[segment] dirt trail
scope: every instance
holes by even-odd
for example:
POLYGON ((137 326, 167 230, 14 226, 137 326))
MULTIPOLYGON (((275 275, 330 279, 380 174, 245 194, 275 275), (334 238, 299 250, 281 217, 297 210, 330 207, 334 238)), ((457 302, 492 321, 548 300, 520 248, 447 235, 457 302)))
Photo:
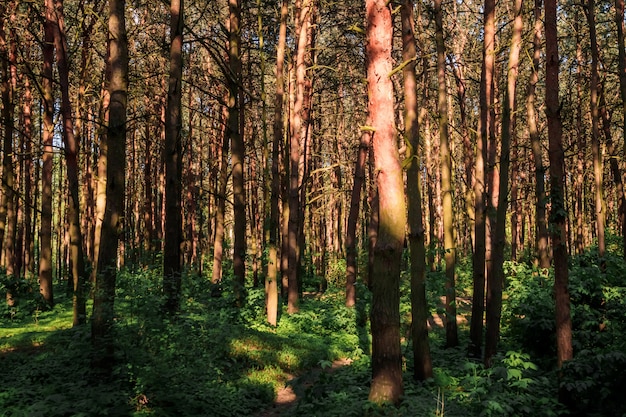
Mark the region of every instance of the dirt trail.
POLYGON ((332 373, 343 367, 352 364, 352 359, 340 359, 333 361, 331 366, 324 368, 320 367, 316 367, 297 376, 291 375, 288 376, 288 383, 277 392, 276 398, 272 406, 258 414, 258 417, 276 417, 281 415, 297 405, 298 397, 297 392, 304 391, 316 383, 322 373, 332 373))

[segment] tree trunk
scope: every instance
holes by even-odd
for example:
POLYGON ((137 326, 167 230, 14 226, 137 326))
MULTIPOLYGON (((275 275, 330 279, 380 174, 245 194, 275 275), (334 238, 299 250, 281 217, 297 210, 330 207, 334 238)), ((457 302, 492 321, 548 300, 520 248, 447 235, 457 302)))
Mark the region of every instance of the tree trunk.
POLYGON ((291 130, 289 156, 290 163, 289 174, 289 204, 288 249, 289 253, 288 288, 288 313, 292 314, 299 310, 298 304, 299 300, 297 275, 299 267, 298 260, 298 238, 301 225, 300 210, 300 173, 299 169, 301 149, 301 140, 303 136, 303 118, 305 94, 305 86, 306 68, 305 61, 307 49, 307 36, 312 14, 311 0, 296 1, 296 34, 297 44, 295 68, 296 73, 295 98, 293 112, 291 116, 290 125, 291 130))
POLYGON ((224 107, 222 113, 222 142, 216 198, 217 203, 215 219, 215 230, 213 258, 212 281, 213 286, 212 293, 215 297, 221 292, 219 285, 222 279, 223 269, 222 265, 224 248, 225 220, 227 178, 228 154, 230 147, 229 137, 226 133, 226 128, 225 123, 228 118, 228 108, 224 107))
POLYGON ((229 68, 230 72, 227 83, 229 91, 228 106, 229 113, 227 131, 231 141, 232 173, 234 208, 234 231, 233 254, 234 289, 237 305, 242 306, 245 300, 245 283, 246 227, 244 171, 245 145, 241 120, 243 120, 243 103, 239 86, 242 80, 241 55, 241 29, 240 25, 241 15, 241 0, 229 0, 229 68))
POLYGON ((428 335, 427 321, 428 317, 428 306, 426 296, 425 276, 426 270, 425 248, 424 244, 425 232, 422 217, 423 217, 420 177, 421 159, 418 152, 419 148, 419 137, 417 87, 417 82, 415 72, 415 59, 417 52, 414 30, 413 11, 413 0, 405 0, 401 6, 403 52, 403 60, 406 64, 403 69, 405 109, 405 141, 409 150, 407 176, 407 190, 409 233, 408 240, 411 260, 410 264, 411 284, 412 337, 414 360, 414 378, 419 381, 431 378, 433 374, 428 335))
POLYGON ((39 271, 40 292, 48 305, 53 306, 52 265, 52 187, 53 143, 54 129, 53 118, 54 112, 53 79, 54 41, 53 10, 49 1, 46 5, 46 19, 44 25, 43 63, 42 80, 44 114, 43 115, 43 149, 41 207, 39 271))
POLYGON ((282 115, 284 96, 284 66, 288 10, 288 0, 282 0, 281 6, 279 36, 277 50, 275 107, 274 120, 274 136, 272 146, 272 161, 271 170, 272 174, 269 229, 269 246, 268 269, 265 286, 267 318, 270 325, 276 326, 278 311, 278 292, 279 264, 278 249, 280 224, 279 215, 279 206, 281 179, 279 167, 280 144, 283 139, 283 113, 282 115))
POLYGON ((519 56, 522 38, 523 24, 522 12, 523 8, 523 0, 515 0, 514 7, 515 16, 509 58, 507 80, 507 85, 503 102, 500 165, 500 189, 496 215, 495 238, 493 242, 492 273, 488 279, 486 301, 486 334, 484 360, 486 367, 491 366, 493 357, 496 355, 500 332, 500 321, 502 310, 502 294, 504 278, 503 266, 504 260, 504 250, 506 243, 506 221, 508 205, 508 192, 511 138, 515 135, 515 109, 516 87, 518 74, 519 56))
MULTIPOLYGON (((624 13, 625 9, 624 0, 615 0, 615 18, 617 35, 618 57, 618 69, 620 92, 620 97, 622 101, 622 128, 623 136, 626 136, 626 52, 624 38, 624 13)), ((626 260, 626 194, 620 203, 620 214, 622 230, 623 256, 626 260)), ((626 151, 626 142, 623 147, 626 151)))
POLYGON ((550 267, 550 259, 548 249, 548 234, 546 214, 545 175, 546 169, 543 164, 543 160, 541 140, 537 125, 536 100, 536 86, 539 80, 539 62, 541 55, 542 42, 541 37, 542 26, 541 17, 541 8, 542 0, 535 0, 534 5, 534 27, 532 71, 527 88, 527 94, 526 105, 528 126, 535 167, 535 198, 536 250, 539 266, 543 271, 550 267))
POLYGON ((106 202, 102 224, 94 297, 92 328, 92 340, 95 355, 93 365, 107 375, 112 372, 114 342, 111 333, 114 315, 114 300, 116 284, 119 240, 122 235, 124 214, 125 176, 126 115, 128 83, 128 55, 125 18, 125 0, 109 0, 109 27, 108 55, 109 69, 108 89, 110 97, 109 121, 106 138, 106 202))
POLYGON ((85 292, 86 270, 84 262, 83 243, 80 218, 78 159, 78 143, 75 136, 69 87, 69 67, 63 10, 63 0, 56 0, 54 5, 51 0, 47 0, 50 4, 46 6, 55 10, 52 14, 55 36, 55 44, 60 83, 62 101, 63 135, 68 184, 68 205, 71 275, 73 283, 73 326, 84 324, 86 320, 86 299, 85 292))
POLYGON ((184 0, 171 0, 170 5, 170 59, 165 131, 165 234, 163 256, 163 283, 166 299, 165 308, 168 313, 173 314, 178 310, 180 302, 182 255, 181 251, 182 235, 182 142, 181 134, 182 124, 182 74, 183 60, 182 56, 184 13, 184 0))
POLYGON ((476 157, 474 190, 475 198, 475 245, 473 257, 473 289, 472 312, 470 328, 470 337, 469 356, 479 359, 482 355, 483 320, 485 300, 485 295, 486 231, 486 210, 485 167, 487 155, 487 140, 492 129, 491 110, 493 103, 493 77, 495 56, 494 52, 495 42, 495 0, 484 0, 484 29, 483 60, 480 89, 480 108, 479 133, 476 145, 476 157))
POLYGON ((391 53, 392 49, 393 27, 390 7, 385 0, 366 0, 367 29, 366 58, 369 103, 368 110, 374 131, 373 138, 374 163, 379 200, 379 220, 377 241, 374 250, 374 264, 371 278, 372 290, 371 325, 372 337, 372 380, 369 397, 370 401, 377 403, 389 402, 397 403, 403 393, 399 323, 399 288, 400 268, 406 221, 402 168, 400 166, 394 128, 394 114, 393 87, 390 77, 392 66, 391 53))
POLYGON ((557 29, 557 0, 545 0, 545 7, 546 75, 546 97, 545 101, 549 143, 550 177, 550 197, 551 205, 549 225, 553 250, 555 277, 556 325, 557 355, 557 362, 559 369, 567 361, 573 358, 572 337, 572 325, 570 311, 570 302, 568 288, 568 265, 567 238, 565 225, 567 216, 564 193, 565 183, 565 169, 564 154, 562 142, 562 125, 560 112, 559 91, 559 59, 557 29))
POLYGON ((356 284, 358 273, 358 251, 356 243, 356 231, 360 208, 361 192, 365 179, 365 168, 370 146, 372 132, 365 126, 362 130, 355 168, 354 178, 347 224, 346 245, 346 307, 353 307, 356 303, 356 284))
POLYGON ((596 234, 598 245, 598 253, 601 269, 605 269, 605 264, 604 257, 606 249, 605 238, 605 206, 603 192, 603 157, 600 142, 600 113, 599 108, 600 88, 598 71, 599 55, 597 40, 595 18, 595 0, 588 0, 586 7, 587 21, 589 30, 591 57, 590 98, 590 104, 592 135, 591 134, 592 141, 591 146, 593 158, 594 184, 594 201, 596 220, 596 234))
MULTIPOLYGON (((14 197, 15 177, 13 163, 14 107, 14 84, 12 79, 15 66, 15 60, 14 41, 7 42, 4 26, 4 21, 10 17, 7 8, 4 4, 0 9, 0 88, 2 103, 2 117, 4 128, 2 168, 2 194, 0 202, 0 245, 1 251, 0 258, 8 276, 14 275, 15 249, 13 231, 11 227, 13 218, 15 214, 15 201, 14 197)), ((7 301, 11 304, 13 299, 7 292, 7 301)), ((7 6, 12 9, 17 6, 11 2, 7 6)))
POLYGON ((441 182, 441 189, 443 210, 444 248, 445 269, 446 273, 445 296, 446 320, 446 347, 456 347, 458 342, 455 274, 456 252, 454 221, 453 196, 452 167, 448 128, 449 124, 448 115, 448 104, 446 80, 446 51, 444 42, 442 0, 434 0, 436 35, 438 94, 438 113, 440 144, 441 182))

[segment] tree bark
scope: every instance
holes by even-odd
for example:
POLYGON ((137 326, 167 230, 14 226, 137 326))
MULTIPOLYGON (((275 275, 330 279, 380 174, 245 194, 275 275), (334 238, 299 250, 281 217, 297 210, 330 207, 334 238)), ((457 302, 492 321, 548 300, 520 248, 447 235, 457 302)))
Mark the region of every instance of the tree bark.
POLYGON ((522 12, 523 8, 523 0, 514 0, 514 23, 509 58, 507 78, 507 85, 503 102, 500 165, 500 191, 498 197, 498 203, 496 215, 495 238, 493 242, 492 275, 488 277, 486 303, 486 332, 484 362, 487 367, 491 366, 493 358, 496 355, 500 332, 500 322, 502 310, 502 294, 504 278, 503 266, 504 260, 504 250, 506 243, 506 221, 508 206, 508 192, 510 157, 510 146, 512 138, 515 134, 515 110, 516 88, 518 74, 519 56, 522 38, 523 24, 522 12))
POLYGON ((68 189, 68 208, 71 273, 73 284, 73 326, 81 325, 86 322, 86 298, 85 293, 86 271, 84 260, 83 240, 80 217, 78 159, 79 145, 75 137, 69 86, 69 65, 64 21, 63 0, 47 0, 50 8, 54 11, 51 15, 55 38, 55 45, 61 92, 61 110, 63 121, 63 131, 64 151, 67 169, 68 189))
POLYGON ((448 129, 449 124, 448 115, 448 102, 446 80, 446 51, 444 42, 442 0, 435 0, 434 5, 436 34, 438 97, 438 112, 440 149, 441 179, 441 188, 443 211, 444 247, 444 254, 446 277, 445 289, 446 327, 446 347, 454 347, 458 345, 456 298, 455 269, 456 257, 456 248, 454 222, 452 169, 451 154, 448 129))
POLYGON ((118 246, 123 230, 125 187, 125 171, 126 117, 128 82, 128 55, 125 19, 125 0, 109 0, 109 22, 108 59, 110 69, 108 83, 108 89, 110 97, 109 120, 106 138, 106 202, 102 224, 94 297, 92 328, 92 341, 94 348, 93 366, 109 375, 112 371, 114 342, 111 333, 114 315, 114 304, 118 257, 118 246))
POLYGON ((367 35, 366 58, 369 103, 368 110, 374 131, 373 138, 373 148, 376 182, 378 190, 379 218, 378 235, 374 251, 374 262, 371 280, 372 286, 371 328, 372 334, 372 380, 369 397, 370 401, 377 403, 389 402, 397 403, 403 393, 399 325, 399 288, 400 268, 406 221, 402 168, 400 166, 394 128, 394 111, 393 86, 390 77, 393 62, 391 57, 393 30, 390 6, 385 0, 366 0, 367 35))
POLYGON ((180 301, 182 256, 181 248, 182 238, 182 140, 181 136, 182 122, 182 77, 183 61, 182 56, 184 13, 184 0, 171 0, 170 5, 170 60, 166 115, 165 138, 165 232, 163 259, 163 276, 164 292, 166 296, 165 310, 170 314, 174 314, 179 308, 180 301))
POLYGON ((401 6, 403 53, 403 62, 406 64, 403 69, 405 109, 405 141, 409 150, 407 176, 407 191, 409 232, 408 241, 410 252, 412 335, 414 362, 414 378, 420 382, 432 377, 433 373, 427 327, 428 307, 426 296, 426 284, 425 233, 422 217, 423 216, 420 177, 421 158, 418 152, 419 148, 419 131, 418 116, 417 83, 415 71, 417 52, 414 29, 413 10, 414 5, 413 0, 405 0, 401 6))
POLYGON ((470 328, 470 337, 469 356, 479 359, 482 355, 483 320, 485 301, 486 245, 486 190, 485 183, 486 179, 485 170, 487 154, 487 140, 492 129, 491 110, 493 103, 493 84, 495 36, 495 0, 484 0, 484 29, 483 60, 480 89, 480 108, 479 133, 476 145, 476 158, 474 192, 475 196, 475 245, 473 257, 473 289, 472 312, 470 328))
POLYGON ((240 85, 242 79, 241 54, 241 0, 229 0, 229 65, 228 88, 229 92, 228 105, 229 114, 227 128, 227 132, 230 137, 231 145, 232 174, 234 209, 234 231, 233 254, 234 290, 237 305, 242 306, 245 300, 245 282, 246 226, 244 172, 245 145, 241 120, 243 120, 243 101, 241 96, 240 85))
POLYGON ((600 87, 598 70, 599 58, 599 54, 597 41, 595 17, 595 0, 588 0, 586 6, 586 11, 590 42, 591 62, 590 93, 591 131, 594 179, 594 201, 596 220, 596 235, 598 247, 598 253, 601 269, 605 269, 604 256, 606 251, 605 236, 605 208, 603 192, 603 157, 600 142, 600 113, 599 109, 600 87))
POLYGON ((562 138, 562 126, 559 97, 559 58, 557 28, 557 0, 545 0, 545 7, 546 77, 546 97, 545 102, 549 141, 550 179, 550 190, 551 206, 549 222, 554 261, 555 279, 554 288, 555 292, 556 312, 557 363, 559 368, 567 361, 573 358, 572 335, 572 325, 570 311, 570 301, 568 289, 568 265, 567 238, 565 225, 567 215, 564 192, 565 186, 565 165, 562 138))
POLYGON ((273 132, 271 172, 272 176, 271 187, 269 229, 269 242, 268 267, 265 285, 267 320, 271 326, 277 326, 278 304, 278 293, 279 263, 278 250, 280 223, 279 216, 279 205, 281 178, 279 170, 280 143, 283 139, 283 114, 284 88, 284 66, 288 13, 289 13, 287 0, 282 0, 281 5, 279 35, 277 48, 276 69, 276 87, 273 132))
MULTIPOLYGON (((615 17, 617 37, 618 53, 618 69, 620 96, 622 103, 621 114, 622 112, 622 128, 623 136, 626 136, 626 56, 624 28, 624 13, 625 9, 624 0, 615 0, 615 17)), ((626 196, 625 194, 620 203, 620 214, 622 231, 623 255, 626 260, 626 196)), ((624 145, 624 151, 626 151, 626 142, 624 145)))
MULTIPOLYGON (((14 275, 15 250, 12 226, 12 221, 15 214, 15 175, 13 167, 13 156, 14 114, 14 84, 12 79, 15 68, 15 56, 14 45, 14 41, 7 42, 4 23, 9 20, 7 5, 2 5, 0 9, 0 91, 2 103, 2 119, 4 127, 4 136, 2 146, 3 153, 2 164, 2 195, 0 201, 0 251, 1 264, 5 267, 7 276, 14 275)), ((11 304, 13 299, 7 292, 7 301, 11 304)), ((10 1, 8 8, 15 8, 15 4, 10 1)))
POLYGON ((41 181, 42 179, 40 241, 39 272, 40 292, 48 305, 52 306, 54 302, 52 280, 52 187, 53 143, 54 127, 53 120, 54 108, 53 85, 54 37, 54 30, 51 4, 49 1, 46 5, 46 17, 44 25, 43 63, 42 78, 43 100, 43 155, 41 181))
POLYGON ((539 266, 543 271, 550 267, 550 259, 548 249, 548 234, 546 214, 545 175, 546 169, 543 164, 543 155, 540 136, 537 125, 536 100, 536 86, 539 80, 539 64, 542 46, 541 35, 542 30, 541 13, 542 0, 535 0, 534 5, 534 27, 532 71, 527 88, 526 108, 529 132, 535 168, 535 198, 536 250, 539 266))

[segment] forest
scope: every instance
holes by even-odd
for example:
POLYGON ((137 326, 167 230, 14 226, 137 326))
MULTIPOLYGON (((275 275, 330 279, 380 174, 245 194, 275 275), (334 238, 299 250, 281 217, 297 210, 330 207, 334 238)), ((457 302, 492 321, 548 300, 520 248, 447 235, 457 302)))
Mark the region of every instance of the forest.
POLYGON ((308 0, 1 0, 0 5, 0 295, 0 416, 440 416, 626 416, 623 388, 626 383, 626 123, 625 0, 374 0, 354 1, 308 0))

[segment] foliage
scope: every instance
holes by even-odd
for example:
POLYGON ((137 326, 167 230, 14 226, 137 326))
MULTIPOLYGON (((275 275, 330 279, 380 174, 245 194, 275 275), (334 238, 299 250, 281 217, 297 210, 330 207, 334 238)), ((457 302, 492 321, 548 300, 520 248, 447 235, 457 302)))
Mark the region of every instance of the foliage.
MULTIPOLYGON (((89 328, 71 328, 71 301, 62 290, 52 311, 20 309, 18 314, 0 319, 0 359, 6 372, 0 383, 0 408, 5 416, 122 415, 146 416, 193 415, 231 416, 260 415, 273 404, 276 393, 288 385, 296 395, 297 402, 280 410, 280 415, 335 416, 555 416, 567 413, 557 400, 558 383, 554 363, 554 318, 551 275, 526 263, 505 262, 506 290, 504 296, 501 345, 507 352, 498 354, 491 369, 467 359, 465 348, 445 349, 445 329, 435 326, 430 331, 431 348, 435 377, 423 383, 413 381, 410 330, 410 279, 403 273, 401 293, 405 394, 399 406, 375 406, 367 401, 371 375, 369 323, 370 294, 365 285, 357 283, 357 307, 346 309, 341 279, 331 279, 326 293, 304 293, 299 312, 290 316, 281 310, 277 328, 265 324, 264 289, 248 288, 245 306, 236 309, 230 269, 225 271, 218 298, 206 277, 190 271, 184 273, 180 313, 172 317, 163 312, 161 267, 124 270, 118 275, 115 372, 110 380, 97 380, 90 370, 89 328), (344 358, 342 367, 334 361, 344 358)), ((580 415, 622 415, 625 411, 618 389, 626 383, 622 370, 626 364, 624 308, 626 264, 610 252, 605 257, 605 272, 600 271, 593 249, 572 261, 570 281, 576 355, 563 369, 560 387, 574 398, 580 415)), ((427 294, 431 313, 438 314, 445 281, 443 271, 427 273, 427 294)), ((470 286, 471 263, 460 260, 458 274, 462 287, 470 286)), ((460 326, 461 346, 467 346, 466 326, 460 326)), ((19 299, 26 300, 30 290, 26 290, 19 299)))
POLYGON ((0 316, 14 320, 22 319, 28 317, 34 313, 48 308, 39 291, 39 286, 36 280, 29 280, 11 275, 7 275, 5 270, 0 270, 0 295, 4 296, 5 294, 10 293, 14 301, 13 305, 3 302, 0 307, 0 316))

